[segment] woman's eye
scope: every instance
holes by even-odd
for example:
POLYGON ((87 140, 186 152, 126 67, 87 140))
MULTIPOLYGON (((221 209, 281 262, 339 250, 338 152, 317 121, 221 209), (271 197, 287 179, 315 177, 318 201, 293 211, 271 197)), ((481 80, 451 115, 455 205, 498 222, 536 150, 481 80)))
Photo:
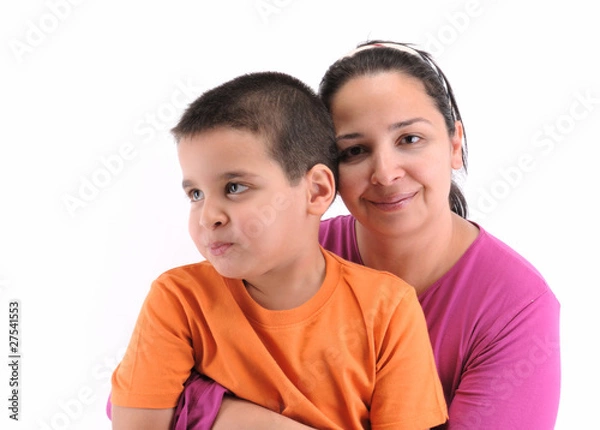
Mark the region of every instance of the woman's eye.
POLYGON ((190 200, 194 202, 194 201, 198 201, 202 199, 203 198, 203 194, 202 191, 195 189, 194 189, 189 192, 189 194, 190 200))
POLYGON ((226 189, 227 189, 227 193, 232 194, 238 194, 243 192, 247 190, 248 188, 249 187, 236 183, 228 183, 226 189))
POLYGON ((411 144, 419 143, 418 142, 422 139, 418 136, 414 135, 406 135, 408 136, 404 136, 401 140, 402 143, 411 144))
POLYGON ((354 157, 356 157, 364 153, 365 151, 362 147, 358 146, 352 146, 350 147, 345 149, 340 152, 339 157, 340 161, 343 161, 348 160, 354 157))

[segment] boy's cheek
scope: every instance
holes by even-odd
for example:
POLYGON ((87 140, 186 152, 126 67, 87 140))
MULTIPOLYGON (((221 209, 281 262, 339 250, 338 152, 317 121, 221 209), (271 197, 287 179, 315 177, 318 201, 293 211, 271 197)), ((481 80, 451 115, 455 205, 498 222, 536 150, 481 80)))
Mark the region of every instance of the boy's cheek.
POLYGON ((199 251, 204 255, 203 253, 204 251, 200 237, 201 233, 200 232, 200 228, 198 222, 197 222, 191 218, 190 219, 188 227, 188 232, 194 244, 198 250, 199 251))
POLYGON ((192 237, 193 242, 196 248, 202 256, 203 257, 206 259, 208 259, 207 253, 206 251, 206 247, 202 245, 201 241, 198 239, 194 237, 192 237))

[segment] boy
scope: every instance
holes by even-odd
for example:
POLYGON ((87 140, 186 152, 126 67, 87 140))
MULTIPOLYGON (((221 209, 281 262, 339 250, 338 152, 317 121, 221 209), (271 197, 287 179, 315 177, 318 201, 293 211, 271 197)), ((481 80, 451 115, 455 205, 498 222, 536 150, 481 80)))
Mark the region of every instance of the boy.
POLYGON ((413 288, 391 275, 350 263, 323 250, 318 243, 319 220, 335 196, 337 152, 332 122, 326 110, 312 90, 297 80, 281 73, 258 73, 241 76, 207 92, 190 105, 174 130, 183 177, 183 187, 191 202, 189 229, 193 241, 206 261, 173 269, 160 276, 154 283, 143 306, 126 355, 113 374, 113 429, 167 429, 172 421, 173 410, 192 369, 211 378, 237 396, 317 428, 353 429, 360 428, 428 428, 445 422, 446 410, 423 315, 413 288))

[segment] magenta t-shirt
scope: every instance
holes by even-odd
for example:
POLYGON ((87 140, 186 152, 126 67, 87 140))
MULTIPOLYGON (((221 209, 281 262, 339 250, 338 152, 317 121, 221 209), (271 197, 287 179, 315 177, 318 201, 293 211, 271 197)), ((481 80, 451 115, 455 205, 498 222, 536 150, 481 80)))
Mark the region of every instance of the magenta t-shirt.
MULTIPOLYGON (((449 429, 531 429, 542 430, 554 428, 558 407, 560 387, 559 303, 542 277, 531 264, 504 243, 480 228, 479 236, 454 266, 419 297, 426 319, 434 353, 449 410, 449 429)), ((321 221, 319 240, 325 248, 353 262, 363 264, 356 241, 354 217, 346 215, 321 221)))

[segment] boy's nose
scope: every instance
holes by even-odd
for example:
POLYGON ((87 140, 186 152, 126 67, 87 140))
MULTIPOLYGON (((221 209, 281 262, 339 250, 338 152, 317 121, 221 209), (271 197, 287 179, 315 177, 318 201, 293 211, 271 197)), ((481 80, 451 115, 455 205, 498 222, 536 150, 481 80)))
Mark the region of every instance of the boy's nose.
POLYGON ((209 229, 213 229, 226 224, 228 218, 223 208, 217 203, 211 200, 205 199, 202 209, 200 217, 199 222, 203 227, 209 229))

